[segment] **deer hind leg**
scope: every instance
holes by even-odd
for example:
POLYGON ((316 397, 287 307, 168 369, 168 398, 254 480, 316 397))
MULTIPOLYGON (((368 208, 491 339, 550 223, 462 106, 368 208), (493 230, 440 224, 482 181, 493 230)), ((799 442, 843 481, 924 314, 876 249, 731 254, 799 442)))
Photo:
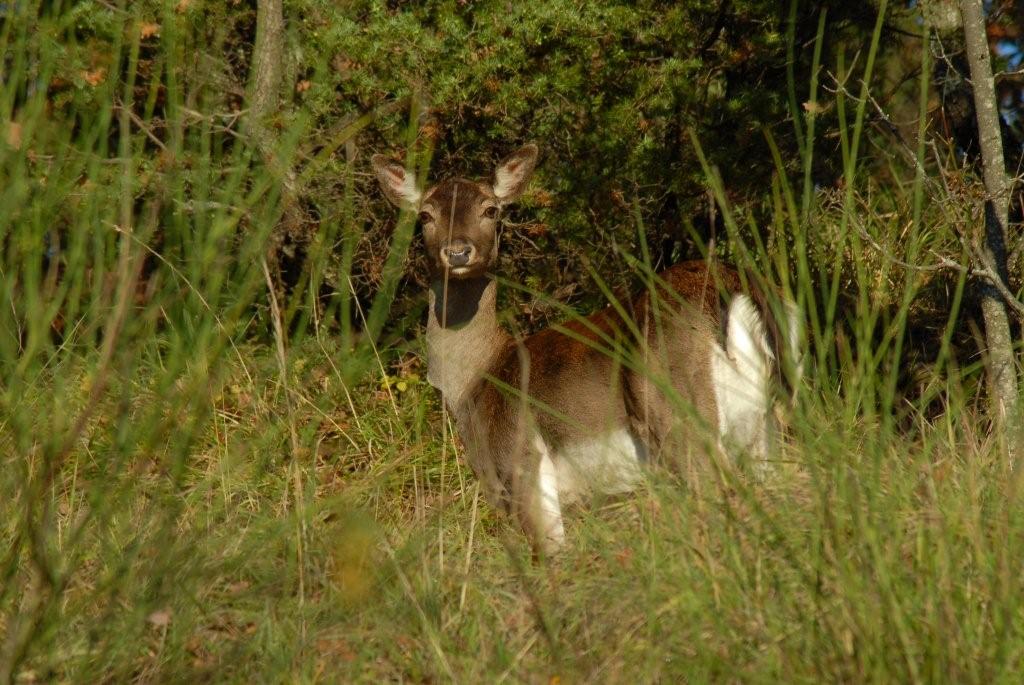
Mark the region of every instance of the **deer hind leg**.
POLYGON ((526 460, 526 473, 521 474, 520 491, 517 498, 517 510, 523 527, 534 548, 535 553, 541 556, 552 555, 560 549, 565 540, 565 535, 560 498, 558 472, 549 449, 543 438, 538 435, 532 440, 530 459, 526 460))
POLYGON ((644 448, 645 459, 658 463, 664 458, 665 444, 671 430, 673 417, 663 397, 646 377, 639 373, 635 373, 628 376, 625 401, 631 435, 635 437, 644 448))
POLYGON ((627 380, 626 407, 632 433, 645 448, 646 460, 691 480, 708 467, 710 452, 715 449, 715 435, 707 430, 717 425, 715 415, 701 410, 705 406, 713 408, 714 402, 709 389, 707 397, 701 396, 701 389, 678 364, 674 366, 652 353, 644 362, 643 370, 628 373, 627 380), (674 389, 668 394, 656 380, 670 378, 674 389))
POLYGON ((762 319, 749 297, 740 293, 732 300, 729 310, 725 347, 714 346, 712 357, 712 373, 717 409, 720 447, 729 455, 749 457, 756 474, 763 477, 767 470, 767 460, 772 431, 769 385, 769 374, 773 356, 768 346, 762 319))

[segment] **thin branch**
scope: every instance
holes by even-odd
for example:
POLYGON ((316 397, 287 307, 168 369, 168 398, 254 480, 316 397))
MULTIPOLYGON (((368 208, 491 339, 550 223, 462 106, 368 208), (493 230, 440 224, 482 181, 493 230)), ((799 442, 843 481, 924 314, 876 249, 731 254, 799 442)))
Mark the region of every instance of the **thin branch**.
POLYGON ((930 249, 929 252, 938 260, 931 264, 913 264, 901 259, 878 242, 870 233, 858 217, 854 214, 854 223, 861 237, 876 251, 888 261, 906 269, 922 273, 932 273, 945 270, 955 271, 973 277, 984 279, 994 286, 1006 303, 1022 322, 1024 322, 1024 304, 1014 295, 992 267, 991 261, 981 249, 973 249, 964 243, 965 248, 971 258, 981 264, 980 268, 966 266, 948 257, 941 255, 930 249))
POLYGON ((114 105, 114 109, 126 113, 137 128, 141 131, 155 144, 166 154, 169 150, 164 143, 155 135, 146 123, 130 108, 125 107, 119 103, 114 105))
POLYGON ((994 74, 994 79, 997 81, 1004 79, 1012 80, 1016 80, 1019 78, 1024 78, 1024 68, 1023 68, 1012 71, 1001 71, 994 74))

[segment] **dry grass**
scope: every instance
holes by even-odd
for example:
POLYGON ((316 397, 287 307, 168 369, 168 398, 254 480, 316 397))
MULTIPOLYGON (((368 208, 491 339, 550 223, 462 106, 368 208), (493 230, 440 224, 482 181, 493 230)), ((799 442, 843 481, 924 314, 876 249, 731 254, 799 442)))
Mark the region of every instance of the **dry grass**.
MULTIPOLYGON (((162 448, 132 450, 115 474, 103 458, 134 414, 150 412, 156 398, 146 382, 114 383, 99 415, 115 414, 127 395, 131 409, 116 420, 97 420, 47 491, 53 531, 45 552, 62 563, 59 591, 40 578, 39 565, 26 558, 10 580, 24 591, 6 596, 8 609, 39 601, 41 624, 18 671, 19 680, 120 681, 236 680, 381 681, 641 681, 998 680, 1017 668, 1022 648, 1018 541, 1024 521, 1015 495, 1019 476, 1006 470, 993 436, 979 434, 977 416, 951 411, 918 431, 886 438, 881 427, 862 420, 843 426, 833 400, 805 400, 773 477, 761 485, 729 472, 694 484, 655 471, 638 494, 575 510, 568 523, 569 549, 545 567, 532 564, 520 535, 482 500, 454 445, 441 443, 441 416, 432 390, 413 376, 417 369, 406 362, 404 392, 381 390, 380 377, 348 389, 351 405, 322 347, 311 345, 290 352, 297 450, 293 458, 284 393, 272 351, 249 348, 208 387, 205 418, 179 468, 162 448), (76 541, 68 536, 88 510, 92 517, 76 541), (297 472, 306 501, 295 502, 297 472)), ((8 534, 16 534, 22 502, 16 497, 4 505, 8 534)), ((21 615, 5 611, 7 640, 21 615)), ((171 405, 159 410, 177 426, 183 421, 171 405)), ((38 542, 21 542, 27 554, 38 542)))

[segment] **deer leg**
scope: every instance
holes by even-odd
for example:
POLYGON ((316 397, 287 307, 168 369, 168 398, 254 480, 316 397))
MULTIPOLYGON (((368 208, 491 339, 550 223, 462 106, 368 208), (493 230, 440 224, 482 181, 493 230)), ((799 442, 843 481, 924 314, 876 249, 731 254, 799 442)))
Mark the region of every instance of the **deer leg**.
POLYGON ((558 472, 546 443, 540 436, 536 436, 533 441, 528 470, 521 482, 522 491, 517 500, 517 510, 523 527, 534 548, 535 554, 542 557, 551 555, 558 551, 564 542, 565 536, 559 493, 558 472))
POLYGON ((706 460, 707 454, 700 427, 707 420, 696 410, 689 387, 681 382, 677 383, 673 401, 644 373, 635 373, 629 378, 626 408, 633 433, 645 445, 650 463, 662 465, 677 474, 691 477, 698 465, 706 460))

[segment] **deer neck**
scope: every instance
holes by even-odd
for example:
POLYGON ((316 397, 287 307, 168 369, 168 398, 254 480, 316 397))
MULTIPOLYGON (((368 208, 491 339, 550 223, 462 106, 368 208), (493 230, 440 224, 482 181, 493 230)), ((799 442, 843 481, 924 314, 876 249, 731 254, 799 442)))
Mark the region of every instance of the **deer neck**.
POLYGON ((427 334, 428 381, 440 390, 449 406, 455 411, 459 410, 471 391, 480 381, 510 338, 498 324, 496 308, 496 281, 485 276, 477 279, 434 281, 430 289, 427 334))

